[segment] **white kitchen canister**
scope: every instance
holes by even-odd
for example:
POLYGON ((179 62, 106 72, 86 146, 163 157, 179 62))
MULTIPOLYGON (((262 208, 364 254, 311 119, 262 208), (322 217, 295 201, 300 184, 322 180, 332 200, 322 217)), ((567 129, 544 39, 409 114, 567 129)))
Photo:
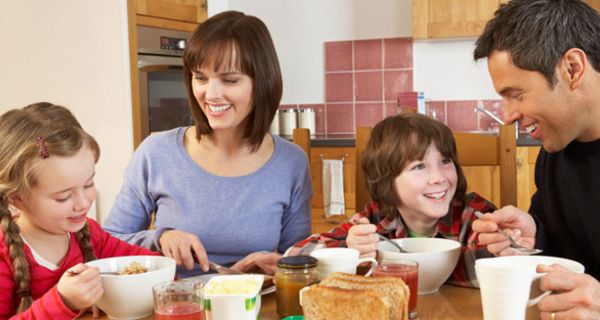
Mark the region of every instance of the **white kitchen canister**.
POLYGON ((289 109, 279 109, 279 123, 280 135, 290 137, 293 135, 293 129, 297 127, 296 110, 291 108, 289 109))
POLYGON ((269 132, 272 134, 278 135, 280 134, 280 130, 279 123, 280 122, 279 117, 279 110, 276 110, 275 116, 274 117, 270 126, 269 132))
POLYGON ((298 110, 298 127, 301 128, 309 128, 311 137, 314 137, 315 135, 316 130, 315 111, 313 108, 304 108, 298 110))

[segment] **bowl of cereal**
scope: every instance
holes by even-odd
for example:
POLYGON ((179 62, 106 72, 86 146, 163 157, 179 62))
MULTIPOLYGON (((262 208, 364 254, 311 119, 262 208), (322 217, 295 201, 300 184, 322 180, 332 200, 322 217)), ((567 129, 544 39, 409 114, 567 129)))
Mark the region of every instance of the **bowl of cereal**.
POLYGON ((174 259, 161 256, 124 256, 94 260, 86 263, 87 265, 98 268, 101 273, 104 294, 96 305, 107 314, 109 319, 137 319, 149 316, 153 313, 153 302, 152 287, 159 283, 173 280, 176 272, 176 263, 174 259))

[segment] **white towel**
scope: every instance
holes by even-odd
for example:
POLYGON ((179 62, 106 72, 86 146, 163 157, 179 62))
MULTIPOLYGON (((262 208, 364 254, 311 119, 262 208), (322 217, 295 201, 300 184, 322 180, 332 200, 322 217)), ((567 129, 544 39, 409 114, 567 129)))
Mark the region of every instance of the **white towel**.
POLYGON ((325 216, 328 217, 336 215, 345 215, 344 189, 343 184, 344 184, 343 173, 343 160, 333 160, 323 159, 322 164, 323 168, 322 172, 323 192, 323 205, 325 216))

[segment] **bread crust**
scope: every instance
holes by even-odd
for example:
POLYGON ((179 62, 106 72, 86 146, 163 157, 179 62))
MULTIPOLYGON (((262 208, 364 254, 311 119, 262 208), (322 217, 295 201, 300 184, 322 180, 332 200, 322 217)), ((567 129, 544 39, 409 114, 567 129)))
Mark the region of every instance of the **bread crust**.
POLYGON ((315 285, 303 293, 303 309, 305 320, 362 320, 366 319, 377 320, 390 320, 390 307, 385 304, 381 296, 374 289, 347 289, 317 285, 315 285))
POLYGON ((320 282, 319 286, 336 287, 351 290, 359 290, 370 289, 376 291, 381 297, 383 301, 390 309, 390 320, 408 320, 408 305, 410 292, 408 286, 400 278, 394 277, 365 277, 363 276, 337 272, 331 274, 320 282))

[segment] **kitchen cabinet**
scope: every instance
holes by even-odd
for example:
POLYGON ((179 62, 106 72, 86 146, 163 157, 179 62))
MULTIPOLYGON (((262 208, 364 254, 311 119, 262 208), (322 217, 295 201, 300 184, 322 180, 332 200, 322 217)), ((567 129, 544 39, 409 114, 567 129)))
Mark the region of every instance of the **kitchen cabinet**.
MULTIPOLYGON (((412 0, 413 24, 413 39, 434 39, 453 38, 476 37, 480 35, 484 29, 485 25, 494 15, 495 10, 499 7, 500 4, 508 2, 507 0, 412 0)), ((600 0, 583 0, 597 10, 600 11, 600 0)))
POLYGON ((476 37, 482 32, 487 22, 492 18, 495 11, 501 3, 508 1, 506 0, 413 0, 413 39, 420 39, 447 38, 470 37, 476 37))
POLYGON ((204 21, 207 17, 207 0, 135 0, 136 25, 155 27, 185 31, 193 31, 200 22, 204 21))

